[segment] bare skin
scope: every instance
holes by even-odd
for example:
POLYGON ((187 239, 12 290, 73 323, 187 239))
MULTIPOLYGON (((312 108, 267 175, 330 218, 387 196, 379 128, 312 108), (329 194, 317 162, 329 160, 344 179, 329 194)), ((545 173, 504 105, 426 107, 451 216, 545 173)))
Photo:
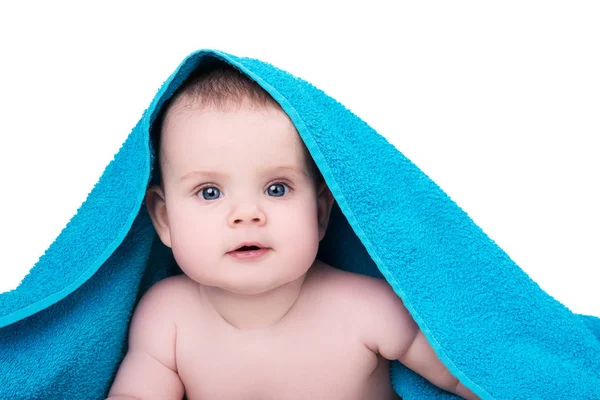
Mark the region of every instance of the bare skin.
MULTIPOLYGON (((168 330, 161 331, 166 335, 160 339, 164 347, 172 350, 166 366, 157 364, 156 368, 167 374, 173 373, 173 393, 180 399, 184 389, 188 399, 238 399, 242 400, 289 399, 399 399, 391 387, 389 376, 389 361, 372 351, 364 342, 368 335, 363 331, 350 304, 356 301, 353 297, 360 292, 361 286, 378 285, 374 280, 334 269, 318 261, 306 276, 300 296, 285 317, 272 327, 257 329, 239 329, 229 323, 214 309, 201 286, 184 275, 165 279, 154 293, 162 295, 162 299, 152 298, 151 302, 161 302, 160 307, 175 328, 175 336, 168 330), (180 381, 176 382, 175 373, 180 381)), ((127 376, 118 376, 111 393, 120 393, 120 381, 125 383, 127 376)), ((146 383, 159 381, 156 376, 147 378, 146 383)), ((149 321, 137 321, 141 327, 149 321)), ((146 304, 149 308, 157 305, 146 304)))
MULTIPOLYGON (((342 271, 317 261, 304 278, 301 292, 292 307, 281 320, 269 327, 239 329, 228 322, 217 312, 207 297, 205 288, 183 275, 165 279, 153 288, 144 299, 132 323, 130 340, 133 346, 123 364, 111 390, 111 398, 182 399, 184 392, 189 400, 209 400, 324 399, 339 400, 400 399, 392 388, 389 376, 389 362, 379 351, 390 352, 385 343, 406 343, 399 346, 404 354, 414 340, 416 327, 406 311, 396 309, 396 321, 385 319, 394 308, 401 307, 401 302, 387 303, 388 310, 381 310, 382 303, 392 298, 387 296, 369 296, 375 293, 393 294, 387 283, 381 280, 342 271), (399 328, 395 338, 379 336, 376 332, 386 332, 391 323, 399 328), (155 331, 152 341, 141 339, 149 328, 155 331), (140 375, 145 376, 143 380, 133 384, 140 375)), ((474 399, 468 390, 463 387, 463 396, 474 399)), ((443 367, 438 361, 437 368, 443 367)))

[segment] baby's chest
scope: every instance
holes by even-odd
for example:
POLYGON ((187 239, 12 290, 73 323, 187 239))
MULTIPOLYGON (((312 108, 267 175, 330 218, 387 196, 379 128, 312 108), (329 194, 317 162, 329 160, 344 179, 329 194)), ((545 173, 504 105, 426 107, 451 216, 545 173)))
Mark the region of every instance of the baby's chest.
POLYGON ((360 394, 373 384, 373 372, 382 361, 360 342, 359 338, 349 332, 320 331, 314 328, 281 335, 207 335, 181 332, 177 342, 177 363, 180 377, 185 384, 188 400, 217 399, 241 399, 245 400, 326 398, 331 399, 343 399, 362 398, 360 394))

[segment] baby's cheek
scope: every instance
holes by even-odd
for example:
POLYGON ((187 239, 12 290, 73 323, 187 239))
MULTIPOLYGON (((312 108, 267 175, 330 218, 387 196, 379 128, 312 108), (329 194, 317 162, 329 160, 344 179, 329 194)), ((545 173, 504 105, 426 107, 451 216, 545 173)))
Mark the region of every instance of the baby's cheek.
POLYGON ((172 248, 175 260, 184 273, 196 281, 204 283, 211 278, 210 267, 216 265, 219 251, 224 245, 217 241, 218 235, 207 233, 211 230, 200 224, 190 224, 185 226, 180 226, 172 232, 172 248))
POLYGON ((319 239, 317 222, 304 212, 293 217, 288 217, 282 225, 278 237, 279 243, 286 243, 295 258, 305 260, 309 260, 316 255, 318 249, 319 239))
POLYGON ((219 264, 214 260, 210 260, 200 254, 188 251, 180 251, 176 253, 174 248, 173 252, 178 265, 185 275, 197 282, 206 285, 210 285, 216 282, 216 275, 214 268, 219 264))

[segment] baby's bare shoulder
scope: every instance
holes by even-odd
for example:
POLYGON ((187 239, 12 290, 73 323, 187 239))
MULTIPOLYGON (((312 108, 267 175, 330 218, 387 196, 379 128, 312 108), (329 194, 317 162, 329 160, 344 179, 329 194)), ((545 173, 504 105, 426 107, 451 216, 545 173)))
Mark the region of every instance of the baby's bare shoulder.
POLYGON ((173 315, 178 310, 180 310, 183 304, 189 303, 190 297, 195 294, 193 281, 184 275, 178 275, 163 279, 154 284, 143 296, 137 308, 143 307, 148 308, 156 312, 162 312, 173 315))
POLYGON ((146 295, 163 297, 164 296, 170 296, 187 289, 190 285, 190 278, 184 275, 175 275, 161 280, 154 284, 148 291, 146 295))
POLYGON ((345 300, 349 300, 364 304, 365 306, 374 305, 379 302, 396 303, 400 300, 386 280, 372 277, 339 269, 323 263, 321 270, 321 282, 333 296, 341 297, 345 300))
POLYGON ((325 266, 322 271, 323 278, 321 280, 323 292, 328 292, 329 302, 335 305, 337 310, 344 310, 364 335, 365 343, 372 349, 377 349, 380 343, 385 342, 385 336, 390 332, 406 332, 409 336, 414 333, 416 326, 412 318, 405 307, 403 301, 394 291, 386 280, 345 271, 328 266, 325 266))

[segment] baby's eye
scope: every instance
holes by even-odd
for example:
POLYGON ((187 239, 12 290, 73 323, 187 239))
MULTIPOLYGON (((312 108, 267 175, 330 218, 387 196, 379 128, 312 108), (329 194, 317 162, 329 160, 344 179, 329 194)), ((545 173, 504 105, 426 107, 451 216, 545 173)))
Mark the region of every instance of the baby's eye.
POLYGON ((201 193, 203 198, 206 200, 214 200, 220 197, 220 190, 215 187, 209 186, 201 189, 199 193, 201 193))
POLYGON ((275 183, 270 185, 266 192, 268 194, 274 197, 280 197, 284 195, 285 193, 289 192, 289 189, 285 184, 281 183, 275 183))

